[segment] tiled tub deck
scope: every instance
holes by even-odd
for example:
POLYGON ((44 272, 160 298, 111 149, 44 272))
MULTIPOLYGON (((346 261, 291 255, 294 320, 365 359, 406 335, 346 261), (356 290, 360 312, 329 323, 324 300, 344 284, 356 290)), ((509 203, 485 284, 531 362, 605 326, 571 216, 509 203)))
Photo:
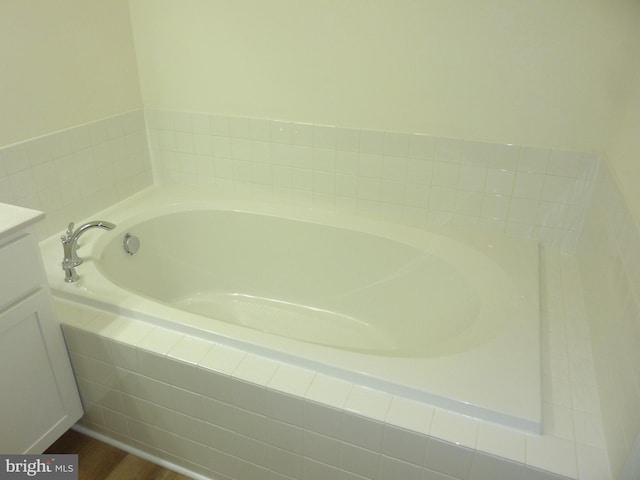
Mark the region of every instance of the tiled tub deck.
POLYGON ((313 372, 141 322, 59 300, 55 300, 86 412, 81 424, 84 429, 171 464, 201 478, 228 479, 357 479, 456 480, 509 479, 535 480, 565 478, 610 479, 587 325, 575 258, 545 248, 542 254, 542 284, 544 436, 525 434, 313 372))

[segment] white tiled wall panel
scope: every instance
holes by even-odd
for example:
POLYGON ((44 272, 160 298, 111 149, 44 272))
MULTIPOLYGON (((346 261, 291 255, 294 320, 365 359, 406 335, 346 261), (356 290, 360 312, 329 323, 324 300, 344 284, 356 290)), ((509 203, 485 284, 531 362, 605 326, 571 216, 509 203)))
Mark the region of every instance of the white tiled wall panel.
MULTIPOLYGON (((589 323, 594 356, 597 385, 601 399, 605 441, 608 449, 613 472, 618 475, 636 439, 640 434, 640 238, 637 225, 626 206, 614 179, 607 166, 603 165, 595 187, 592 203, 578 251, 587 302, 589 323)), ((594 412, 594 405, 585 404, 585 423, 581 426, 580 433, 590 445, 596 445, 603 440, 589 422, 589 412, 594 412)))
POLYGON ((0 148, 0 201, 40 210, 46 213, 45 221, 37 225, 38 234, 42 238, 64 229, 70 221, 81 219, 129 196, 152 183, 152 177, 144 112, 139 110, 85 124, 13 145, 0 148))
POLYGON ((548 245, 571 252, 580 233, 599 159, 596 155, 435 137, 424 135, 350 129, 328 126, 170 111, 146 110, 150 141, 157 177, 160 181, 242 187, 294 201, 420 225, 431 223, 453 223, 541 240, 548 245))
POLYGON ((264 119, 231 117, 171 111, 140 110, 82 125, 0 149, 0 201, 45 210, 48 220, 39 228, 45 236, 59 231, 72 219, 83 218, 151 184, 154 180, 242 188, 283 199, 418 225, 452 223, 541 240, 547 245, 571 252, 580 234, 599 160, 596 155, 401 133, 360 130, 264 119))

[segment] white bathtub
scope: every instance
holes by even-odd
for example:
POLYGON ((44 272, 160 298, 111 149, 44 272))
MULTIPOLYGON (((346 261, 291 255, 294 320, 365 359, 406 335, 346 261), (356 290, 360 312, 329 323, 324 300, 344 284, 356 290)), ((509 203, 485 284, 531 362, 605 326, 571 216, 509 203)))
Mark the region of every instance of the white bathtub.
POLYGON ((83 235, 78 253, 86 260, 76 269, 81 280, 67 285, 60 267, 62 249, 56 237, 41 243, 52 291, 56 296, 116 312, 308 368, 475 417, 532 432, 541 432, 541 382, 537 245, 530 242, 451 229, 430 231, 343 215, 227 198, 222 194, 179 188, 152 188, 93 217, 118 224, 114 231, 94 230, 83 235), (126 232, 138 237, 142 246, 135 255, 126 254, 122 245, 126 232))

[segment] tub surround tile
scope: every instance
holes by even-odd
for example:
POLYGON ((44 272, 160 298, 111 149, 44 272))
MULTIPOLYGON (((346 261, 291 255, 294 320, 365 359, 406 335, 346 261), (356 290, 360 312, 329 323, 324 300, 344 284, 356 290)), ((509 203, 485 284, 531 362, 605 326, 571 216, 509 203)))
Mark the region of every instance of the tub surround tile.
POLYGON ((430 432, 432 419, 436 409, 430 405, 397 396, 392 399, 385 421, 389 424, 402 428, 410 429, 428 436, 430 432))
POLYGON ((278 368, 269 382, 267 386, 271 389, 286 393, 300 397, 305 397, 308 389, 317 374, 313 371, 285 364, 281 364, 278 368))
POLYGON ((527 444, 526 463, 543 469, 553 471, 570 478, 577 478, 577 457, 575 443, 565 439, 548 435, 543 439, 539 437, 527 436, 527 444))
POLYGON ((344 406, 345 410, 353 413, 380 421, 384 421, 387 417, 387 413, 393 397, 389 394, 369 388, 355 385, 352 389, 344 406))
POLYGON ((479 422, 475 419, 440 409, 436 409, 430 430, 430 434, 434 437, 461 446, 469 448, 475 448, 477 439, 478 426, 479 422))
MULTIPOLYGON (((485 227, 489 224, 494 231, 537 239, 544 243, 566 251, 573 251, 580 232, 600 159, 597 155, 514 145, 435 137, 419 133, 382 132, 284 121, 209 115, 210 141, 206 141, 206 122, 201 113, 147 110, 148 132, 158 180, 167 183, 187 183, 214 186, 229 184, 268 193, 272 196, 297 202, 302 200, 310 204, 417 225, 448 223, 485 227), (489 207, 461 211, 458 200, 473 194, 500 196, 505 205, 499 218, 489 207), (413 183, 423 186, 426 190, 420 197, 428 200, 416 205, 414 196, 408 194, 413 183), (345 189, 345 175, 355 177, 357 188, 345 189), (201 168, 194 168, 195 151, 201 168), (516 198, 520 200, 519 207, 510 207, 516 198), (395 182, 391 196, 388 182, 395 182), (529 207, 522 208, 526 198, 529 207), (191 114, 191 122, 183 121, 191 114)), ((480 195, 476 195, 476 205, 481 203, 480 195)))
MULTIPOLYGON (((74 343, 70 345, 74 366, 87 408, 86 424, 123 439, 133 435, 137 443, 164 456, 169 447, 175 452, 197 443, 201 451, 221 457, 226 466, 204 461, 205 454, 194 453, 182 456, 199 468, 213 468, 216 473, 238 471, 241 467, 262 472, 271 470, 279 475, 297 474, 300 465, 312 464, 323 472, 368 478, 400 474, 418 478, 481 478, 481 472, 510 472, 528 468, 523 461, 523 442, 527 442, 526 464, 539 468, 549 464, 543 440, 532 440, 527 435, 449 413, 409 400, 356 386, 296 367, 281 365, 254 355, 245 355, 231 348, 215 345, 202 356, 197 368, 201 380, 195 392, 76 353, 74 346, 95 333, 76 332, 74 343), (488 453, 517 462, 499 466, 492 455, 476 459, 476 449, 481 447, 488 453), (296 380, 301 382, 297 392, 286 392, 296 380), (221 362, 223 352, 231 354, 232 362, 221 362), (437 438, 446 425, 451 429, 443 437, 437 438), (104 383, 96 383, 89 379, 96 375, 104 383), (210 369, 224 365, 226 372, 210 369), (117 382, 104 380, 109 376, 116 376, 117 382)), ((144 352, 176 365, 188 365, 181 360, 166 355, 167 344, 159 343, 165 353, 144 352)), ((561 451, 564 455, 573 443, 567 440, 561 451)), ((568 470, 567 465, 555 462, 552 467, 568 470)), ((78 328, 65 325, 65 330, 78 328)), ((115 342, 104 343, 112 348, 115 342)))
POLYGON ((85 425, 124 440, 133 435, 134 441, 164 457, 171 455, 164 449, 181 438, 204 445, 221 458, 223 468, 195 456, 188 461, 199 468, 237 472, 241 465, 281 476, 288 474, 282 459, 290 459, 303 466, 306 462, 348 478, 359 475, 365 478, 400 471, 412 476, 417 472, 424 478, 478 479, 483 471, 510 472, 523 469, 523 478, 540 479, 560 478, 557 474, 579 479, 590 467, 600 472, 608 470, 597 391, 588 345, 584 340, 589 335, 580 289, 572 287, 578 274, 574 258, 545 247, 542 252, 542 289, 545 387, 545 420, 552 431, 540 436, 532 436, 414 402, 251 354, 223 345, 206 345, 189 337, 129 319, 135 326, 123 326, 124 317, 95 315, 95 311, 56 300, 56 307, 63 326, 86 409, 85 425), (282 431, 290 427, 291 438, 303 438, 309 432, 310 443, 328 445, 326 453, 309 455, 293 447, 282 431), (121 363, 112 359, 122 346, 137 351, 137 361, 121 363), (194 378, 181 368, 191 363, 195 368, 194 378), (418 462, 422 443, 426 442, 424 462, 418 462), (503 459, 503 467, 495 466, 494 457, 503 459), (401 453, 393 449, 408 441, 401 453), (242 444, 242 455, 232 450, 242 444), (340 445, 336 461, 335 445, 340 445), (274 446, 276 431, 279 444, 274 446))
POLYGON ((182 362, 194 365, 198 365, 212 347, 211 343, 195 337, 184 336, 175 344, 167 354, 168 357, 178 360, 182 362))
POLYGON ((233 372, 247 355, 245 352, 232 348, 221 345, 215 345, 202 359, 199 365, 202 368, 230 376, 233 372))
POLYGON ((508 459, 519 463, 524 464, 526 460, 526 436, 514 431, 492 424, 485 422, 479 424, 478 432, 477 445, 478 449, 493 455, 508 459))
POLYGON ((136 110, 71 128, 0 148, 0 193, 1 201, 42 210, 46 213, 46 219, 37 226, 38 237, 43 238, 64 230, 70 221, 82 219, 153 184, 153 176, 144 115, 143 110, 136 110), (93 188, 79 188, 89 184, 93 188))
POLYGON ((253 383, 262 386, 266 386, 275 374, 279 366, 279 363, 266 358, 251 354, 246 354, 231 375, 235 378, 242 379, 243 381, 253 383))
POLYGON ((331 406, 335 408, 342 409, 350 395, 353 385, 346 381, 318 373, 313 380, 307 390, 305 398, 314 401, 331 406))

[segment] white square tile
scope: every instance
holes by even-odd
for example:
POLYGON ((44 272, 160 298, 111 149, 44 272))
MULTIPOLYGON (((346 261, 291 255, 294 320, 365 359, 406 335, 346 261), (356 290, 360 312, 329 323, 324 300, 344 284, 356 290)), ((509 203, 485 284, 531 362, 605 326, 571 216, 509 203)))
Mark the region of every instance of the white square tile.
POLYGON ((336 157, 336 167, 335 169, 337 174, 342 174, 355 176, 358 174, 359 154, 356 152, 350 152, 338 150, 336 157))
POLYGON ((301 454, 303 450, 303 437, 305 430, 302 428, 287 423, 272 419, 269 420, 269 443, 274 446, 295 453, 301 454))
POLYGON ((316 147, 335 150, 337 145, 337 135, 336 128, 332 126, 314 125, 314 141, 313 145, 316 147))
POLYGON ((335 178, 335 194, 339 196, 346 197, 351 197, 356 198, 358 191, 358 178, 354 175, 347 175, 337 174, 335 178))
POLYGON ((415 465, 423 465, 426 453, 428 436, 400 428, 391 426, 387 424, 384 429, 382 452, 385 455, 405 462, 409 462, 415 465))
POLYGON ((487 219, 498 220, 506 220, 509 212, 510 202, 510 198, 503 195, 488 194, 484 197, 482 209, 482 217, 487 219))
POLYGON ((407 134, 386 132, 384 138, 383 154, 386 156, 399 157, 409 157, 411 136, 407 134))
POLYGON ((429 433, 433 416, 435 412, 435 408, 430 405, 402 397, 394 396, 388 410, 386 419, 385 420, 387 424, 410 430, 427 435, 429 433))
POLYGON ((306 392, 305 398, 317 402, 337 408, 342 408, 349 397, 353 384, 342 380, 319 373, 315 376, 306 392))
POLYGON ((548 164, 551 151, 547 149, 527 147, 523 147, 520 151, 520 155, 518 163, 518 171, 533 173, 545 173, 547 169, 547 164, 548 164))
POLYGON ((305 401, 303 406, 304 428, 311 431, 336 438, 340 438, 342 433, 344 415, 343 410, 312 401, 305 401))
POLYGON ((357 479, 369 479, 376 478, 378 473, 378 467, 380 455, 376 452, 361 448, 347 443, 343 443, 340 464, 340 468, 345 471, 358 475, 357 479))
POLYGON ((262 357, 251 354, 247 354, 233 371, 232 376, 241 380, 263 386, 266 386, 274 375, 280 364, 265 357, 262 357))
POLYGON ((572 197, 576 180, 572 178, 549 175, 545 176, 545 180, 541 194, 541 199, 546 201, 560 203, 569 203, 572 197))
POLYGON ((576 450, 573 442, 568 440, 548 435, 542 437, 528 436, 526 440, 526 465, 538 468, 574 478, 577 476, 576 450))
POLYGON ((464 191, 477 192, 484 191, 487 173, 487 169, 479 166, 462 164, 460 167, 457 188, 464 191))
POLYGON ((211 115, 209 118, 211 129, 210 133, 219 137, 229 137, 231 134, 231 129, 229 123, 229 118, 221 115, 211 115))
POLYGON ((304 401, 301 397, 270 389, 267 389, 267 411, 270 418, 279 421, 285 422, 291 425, 304 426, 304 401))
POLYGON ((513 194, 514 196, 533 199, 539 199, 541 196, 545 176, 541 174, 520 171, 516 175, 513 194))
POLYGON ((334 466, 330 465, 305 457, 303 459, 303 474, 302 478, 312 480, 338 480, 339 470, 334 466))
POLYGON ((314 127, 312 124, 302 123, 293 123, 291 128, 291 132, 292 144, 301 146, 312 147, 314 144, 314 127))
POLYGON ((317 374, 313 371, 286 364, 281 364, 267 384, 268 388, 300 397, 305 397, 308 389, 317 374))
POLYGON ((507 429, 497 425, 485 422, 480 422, 478 431, 477 448, 482 451, 521 463, 525 463, 526 440, 525 435, 513 430, 507 429))
POLYGON ((380 198, 382 202, 389 203, 394 203, 399 205, 404 204, 406 191, 404 182, 383 179, 381 183, 381 191, 380 198))
POLYGON ((524 474, 525 466, 520 463, 510 462, 503 459, 484 454, 476 453, 471 470, 470 480, 484 480, 488 479, 495 480, 508 480, 521 479, 524 474))
POLYGON ((455 211, 457 215, 466 216, 475 219, 479 218, 482 214, 482 208, 485 194, 481 192, 477 192, 461 191, 457 191, 457 195, 455 207, 455 211))
POLYGON ((382 176, 383 160, 383 155, 376 153, 360 153, 358 163, 358 173, 360 177, 366 177, 379 178, 382 176))
POLYGON ((543 403, 543 432, 547 435, 551 435, 573 441, 574 437, 573 411, 569 408, 558 405, 543 403))
POLYGON ((579 476, 580 480, 596 480, 607 479, 611 476, 607 453, 605 449, 577 444, 578 468, 579 476))
POLYGON ((515 172, 505 170, 489 169, 487 173, 487 177, 485 187, 485 192, 497 195, 510 195, 512 194, 515 181, 515 172))
POLYGON ((413 134, 410 136, 409 151, 409 157, 413 159, 428 160, 433 160, 435 152, 436 137, 420 134, 413 134))
POLYGON ((263 415, 267 415, 268 411, 267 394, 267 390, 263 387, 265 386, 236 379, 231 385, 233 400, 233 405, 242 409, 254 412, 263 415))
POLYGON ((351 391, 349 396, 344 406, 345 410, 376 420, 383 421, 386 417, 393 397, 388 393, 357 385, 355 385, 351 391))
POLYGON ((313 458, 314 460, 338 467, 340 461, 341 443, 338 439, 309 431, 304 431, 303 440, 303 453, 305 457, 313 458))
POLYGON ((290 122, 272 120, 270 123, 270 139, 272 142, 284 144, 290 144, 292 140, 292 126, 290 122))
POLYGON ((437 138, 436 140, 434 157, 436 161, 458 163, 462 162, 464 158, 464 142, 463 140, 447 138, 437 138))
POLYGON ((158 327, 156 327, 144 337, 140 339, 136 345, 139 349, 146 350, 153 353, 164 355, 168 353, 183 337, 184 336, 171 330, 158 327))
MULTIPOLYGON (((303 457, 299 454, 294 453, 289 450, 278 448, 271 445, 270 454, 270 468, 274 471, 290 477, 291 478, 301 478, 302 471, 303 457)), ((256 478, 257 479, 268 478, 264 475, 256 478)), ((240 478, 248 478, 244 476, 240 478)))
POLYGON ((435 211, 454 212, 456 204, 457 192, 454 188, 443 187, 439 186, 435 186, 430 189, 429 204, 429 209, 435 211))
POLYGON ((575 438, 578 443, 587 445, 601 449, 606 449, 606 444, 604 431, 601 418, 599 414, 593 414, 575 410, 573 413, 573 420, 575 431, 575 438))
MULTIPOLYGON (((245 139, 251 138, 251 132, 250 121, 248 118, 234 117, 228 117, 227 119, 229 127, 229 131, 228 136, 238 139, 240 138, 245 139)), ((212 121, 212 129, 213 127, 213 119, 212 121)))
POLYGON ((432 423, 430 433, 433 437, 458 445, 471 448, 475 448, 477 439, 478 425, 479 422, 473 418, 439 409, 436 409, 432 423))
POLYGON ((407 158, 384 156, 382 162, 382 168, 381 175, 383 179, 402 182, 406 180, 407 164, 407 158))
POLYGON ((416 183, 406 183, 405 200, 405 204, 410 207, 416 207, 427 208, 429 205, 431 193, 431 188, 427 185, 420 184, 416 183))
POLYGON ((227 375, 231 375, 245 357, 247 354, 243 351, 220 345, 216 345, 204 356, 200 362, 200 367, 204 369, 210 370, 227 375))
POLYGON ((520 147, 512 144, 494 144, 488 163, 488 167, 491 169, 507 170, 512 172, 517 170, 519 155, 520 157, 520 147))
POLYGON ((546 172, 550 175, 555 175, 576 178, 579 176, 580 168, 580 159, 582 154, 577 152, 552 150, 550 154, 546 172))
POLYGON ((526 198, 512 198, 507 219, 512 222, 517 222, 532 225, 538 224, 540 213, 540 206, 537 200, 526 198))
POLYGON ((377 478, 380 480, 392 480, 400 478, 404 480, 420 480, 422 475, 422 469, 416 465, 383 455, 380 460, 379 473, 377 478))
POLYGON ((360 199, 374 201, 380 201, 382 182, 380 178, 360 177, 358 180, 358 198, 360 199))
POLYGON ((384 428, 384 424, 356 414, 344 412, 342 419, 341 438, 343 441, 362 448, 377 452, 381 452, 384 428))
POLYGON ((337 136, 337 142, 336 146, 338 151, 353 152, 358 152, 360 148, 360 131, 355 129, 338 128, 336 132, 337 136))
POLYGON ((184 336, 172 347, 166 355, 171 358, 195 365, 197 365, 213 347, 211 342, 194 337, 188 336, 184 336))
POLYGON ((384 132, 373 131, 367 130, 362 130, 360 133, 360 152, 365 153, 378 155, 382 155, 384 148, 384 132))
POLYGON ((271 124, 269 120, 256 118, 251 118, 249 121, 250 137, 252 140, 265 141, 269 141, 271 138, 271 124))
POLYGON ((425 185, 431 185, 433 176, 434 162, 433 160, 416 159, 409 159, 407 162, 407 181, 413 183, 425 185))
POLYGON ((428 468, 451 476, 455 478, 468 479, 471 470, 474 454, 473 450, 461 447, 448 442, 439 440, 431 437, 428 442, 424 466, 428 468))
POLYGON ((459 175, 460 165, 456 163, 451 163, 439 161, 435 161, 434 166, 432 184, 434 186, 450 188, 457 188, 459 175))

